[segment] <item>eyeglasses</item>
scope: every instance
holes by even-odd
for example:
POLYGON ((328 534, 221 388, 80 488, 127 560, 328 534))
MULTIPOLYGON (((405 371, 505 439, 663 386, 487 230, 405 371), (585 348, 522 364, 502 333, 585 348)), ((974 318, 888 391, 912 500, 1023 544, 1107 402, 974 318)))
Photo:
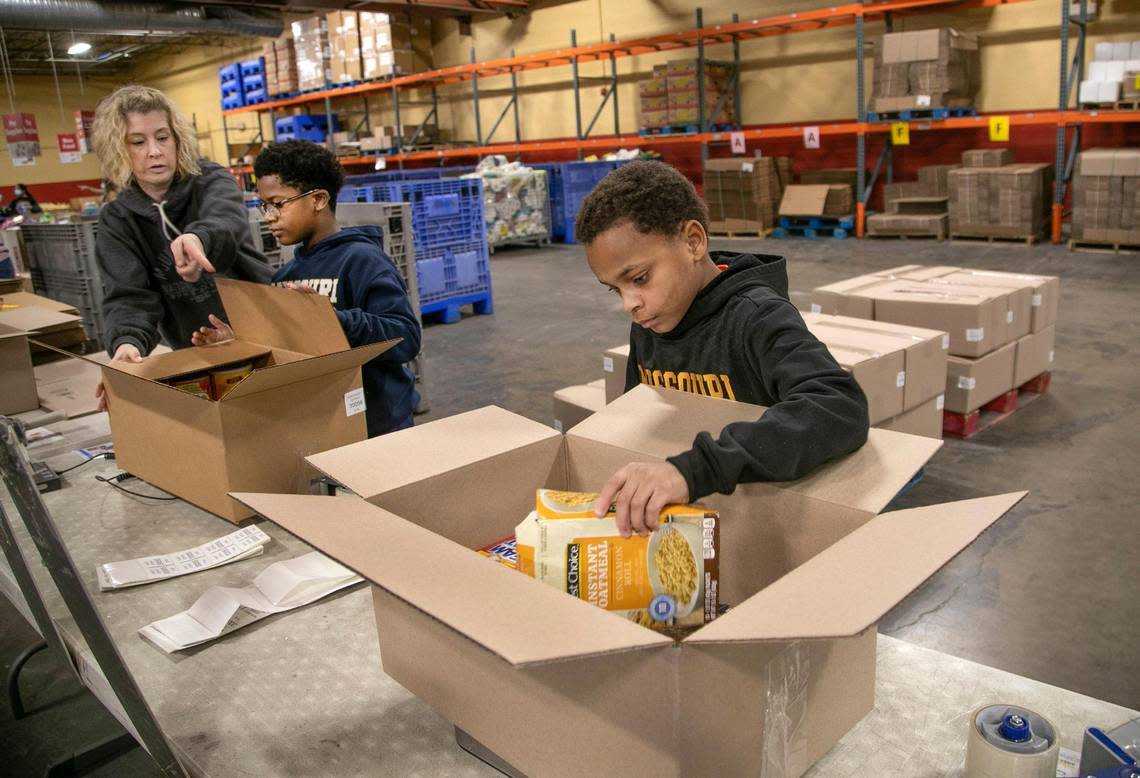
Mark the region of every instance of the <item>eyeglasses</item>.
POLYGON ((267 217, 272 216, 276 217, 280 215, 282 208, 289 203, 303 198, 318 192, 323 192, 323 189, 314 189, 286 199, 276 203, 263 203, 258 206, 262 214, 267 217))

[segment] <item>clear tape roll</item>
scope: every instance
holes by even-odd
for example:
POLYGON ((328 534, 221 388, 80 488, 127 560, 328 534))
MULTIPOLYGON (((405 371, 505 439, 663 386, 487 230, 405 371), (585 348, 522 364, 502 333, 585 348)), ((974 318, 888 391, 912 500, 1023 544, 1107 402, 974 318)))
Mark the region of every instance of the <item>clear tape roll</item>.
POLYGON ((1059 731, 1046 719, 1035 714, 1047 724, 1052 736, 1052 741, 1046 750, 1035 753, 1020 753, 1006 749, 988 740, 979 729, 976 723, 981 713, 994 705, 986 705, 975 709, 969 716, 966 756, 966 778, 1055 778, 1059 754, 1059 731))

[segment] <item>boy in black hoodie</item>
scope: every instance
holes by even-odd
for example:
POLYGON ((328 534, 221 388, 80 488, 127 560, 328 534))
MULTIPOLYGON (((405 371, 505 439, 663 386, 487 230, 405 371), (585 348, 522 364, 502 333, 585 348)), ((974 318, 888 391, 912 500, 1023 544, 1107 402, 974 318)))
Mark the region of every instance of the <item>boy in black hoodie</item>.
POLYGON ((797 480, 828 461, 858 449, 866 440, 869 423, 866 398, 858 385, 809 331, 788 296, 786 266, 783 257, 708 251, 707 209, 690 182, 674 169, 660 162, 632 162, 607 175, 582 203, 575 228, 596 278, 619 296, 632 319, 626 391, 642 383, 769 407, 758 421, 729 424, 715 439, 707 431, 697 435, 692 448, 657 463, 632 463, 620 469, 604 484, 594 510, 599 517, 613 503, 622 534, 651 532, 664 505, 693 501, 713 492, 731 493, 740 482, 797 480))
POLYGON ((414 409, 418 401, 414 376, 405 365, 420 352, 421 327, 409 299, 403 278, 383 249, 383 232, 376 226, 340 228, 335 219, 336 195, 343 183, 343 171, 335 158, 325 147, 305 141, 290 141, 267 146, 254 161, 258 192, 270 230, 281 245, 299 244, 292 260, 273 275, 272 283, 329 297, 352 348, 395 338, 403 341, 361 367, 369 437, 412 426, 414 409))

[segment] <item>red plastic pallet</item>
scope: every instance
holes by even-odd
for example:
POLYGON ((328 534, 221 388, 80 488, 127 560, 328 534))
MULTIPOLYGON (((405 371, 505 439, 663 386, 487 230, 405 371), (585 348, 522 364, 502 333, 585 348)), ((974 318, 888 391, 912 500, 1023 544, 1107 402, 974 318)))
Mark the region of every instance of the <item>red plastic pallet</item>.
POLYGON ((1035 377, 1017 388, 1003 394, 987 403, 980 408, 964 414, 951 411, 944 411, 943 422, 943 432, 944 436, 968 439, 1002 421, 1026 403, 1047 392, 1050 384, 1051 373, 1047 371, 1035 377))

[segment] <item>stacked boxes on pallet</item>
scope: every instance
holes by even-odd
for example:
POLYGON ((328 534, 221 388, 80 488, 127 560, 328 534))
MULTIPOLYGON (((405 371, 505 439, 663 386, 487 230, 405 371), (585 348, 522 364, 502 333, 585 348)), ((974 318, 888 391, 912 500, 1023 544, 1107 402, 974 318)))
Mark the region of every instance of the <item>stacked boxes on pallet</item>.
POLYGON ((1080 83, 1078 91, 1078 102, 1083 105, 1111 105, 1117 102, 1137 103, 1140 99, 1140 40, 1116 42, 1101 42, 1096 44, 1093 59, 1088 65, 1086 79, 1080 83))
POLYGON ((360 43, 363 79, 374 79, 420 72, 432 69, 431 23, 429 18, 383 13, 360 13, 360 43))
POLYGON ((919 168, 918 181, 893 183, 884 187, 885 212, 870 215, 866 220, 867 234, 871 236, 933 236, 940 239, 947 236, 949 223, 948 210, 949 174, 958 165, 936 165, 919 168))
POLYGON ((326 18, 322 16, 315 16, 292 22, 291 26, 298 78, 298 90, 303 92, 324 89, 331 80, 331 52, 326 18))
POLYGON ((455 321, 459 318, 458 305, 475 304, 480 312, 491 312, 492 295, 488 243, 484 225, 483 188, 481 179, 454 178, 433 180, 399 180, 344 187, 338 197, 338 202, 364 202, 407 203, 411 206, 412 226, 416 249, 416 273, 422 314, 442 313, 445 321, 455 321))
POLYGON ((296 55, 292 39, 287 35, 265 43, 262 48, 262 55, 265 65, 265 84, 267 96, 272 97, 296 93, 299 89, 296 55))
POLYGON ((1006 149, 978 149, 965 151, 962 156, 962 167, 949 171, 949 227, 951 236, 1032 239, 1042 235, 1048 223, 1053 179, 1053 167, 1047 164, 1012 164, 1012 154, 1006 149))
POLYGON ((879 113, 973 106, 980 84, 980 60, 977 37, 948 28, 885 34, 875 48, 874 83, 870 111, 879 113))
POLYGON ((1140 148, 1096 149, 1079 154, 1073 192, 1072 241, 1093 243, 1140 245, 1140 148))
POLYGON ((1060 286, 1058 277, 963 269, 955 267, 924 267, 911 265, 862 276, 814 289, 811 300, 811 312, 870 319, 946 331, 949 356, 945 395, 945 410, 966 414, 1051 369, 1060 286))
POLYGON ((21 227, 25 250, 25 263, 30 273, 35 293, 70 306, 78 311, 88 338, 101 348, 105 347, 103 312, 104 288, 95 257, 97 223, 88 221, 71 224, 26 224, 21 227))
POLYGON ((705 61, 703 74, 704 86, 703 90, 704 104, 702 113, 699 65, 698 60, 680 60, 667 63, 667 97, 669 125, 686 127, 699 125, 702 118, 708 124, 735 124, 737 115, 734 94, 730 89, 733 67, 731 63, 705 61))
POLYGON ((779 215, 783 217, 817 217, 840 218, 849 216, 855 211, 852 187, 847 184, 792 184, 785 188, 779 209, 779 215))
POLYGON ((361 55, 361 42, 358 13, 354 11, 335 11, 326 14, 326 24, 328 32, 330 51, 330 81, 334 85, 357 82, 363 79, 363 65, 361 55))
POLYGON ((264 56, 259 58, 238 63, 240 69, 242 81, 242 89, 245 105, 252 105, 264 102, 268 99, 268 92, 266 76, 266 68, 264 56))
POLYGON ((235 62, 218 69, 221 100, 222 111, 243 107, 244 103, 240 63, 235 62))
POLYGON ((761 232, 775 226, 777 209, 783 196, 784 190, 791 180, 791 160, 786 157, 755 157, 706 160, 703 181, 704 196, 709 209, 710 229, 714 232, 761 232))
POLYGON ((668 74, 668 64, 655 65, 650 77, 642 80, 638 84, 639 103, 641 122, 641 127, 648 129, 656 129, 665 127, 669 125, 668 74))

